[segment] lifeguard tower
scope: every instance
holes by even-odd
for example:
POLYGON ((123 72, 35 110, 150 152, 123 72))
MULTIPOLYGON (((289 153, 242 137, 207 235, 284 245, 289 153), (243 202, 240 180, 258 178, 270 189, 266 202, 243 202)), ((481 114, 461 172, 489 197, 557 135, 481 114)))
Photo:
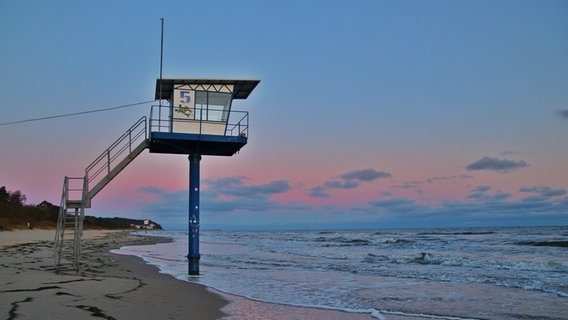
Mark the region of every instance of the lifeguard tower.
POLYGON ((247 142, 249 133, 248 112, 232 110, 232 101, 236 99, 246 99, 261 80, 213 79, 157 79, 155 98, 161 103, 152 107, 148 124, 146 116, 140 119, 94 161, 86 168, 84 177, 75 178, 65 177, 56 235, 56 269, 59 270, 63 254, 65 228, 72 229, 74 238, 72 259, 76 270, 79 270, 80 241, 83 228, 84 208, 91 208, 91 199, 101 190, 146 148, 152 153, 187 154, 189 159, 189 222, 188 275, 198 275, 200 255, 199 249, 200 211, 199 197, 200 181, 200 163, 202 156, 231 156, 238 152, 247 142), (163 100, 167 101, 168 105, 161 105, 163 100))
POLYGON ((155 98, 168 100, 170 105, 166 107, 153 107, 150 119, 150 138, 149 149, 151 153, 189 154, 189 233, 188 274, 198 276, 200 255, 199 250, 200 206, 199 202, 200 178, 200 162, 203 155, 221 156, 232 156, 237 152, 247 143, 248 135, 248 112, 232 111, 231 107, 233 99, 246 99, 259 82, 259 80, 185 79, 163 79, 157 81, 155 98))

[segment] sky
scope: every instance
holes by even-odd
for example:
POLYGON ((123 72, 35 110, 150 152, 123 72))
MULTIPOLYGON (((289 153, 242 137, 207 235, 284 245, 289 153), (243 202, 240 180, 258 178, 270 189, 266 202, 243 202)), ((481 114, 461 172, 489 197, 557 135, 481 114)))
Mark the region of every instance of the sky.
MULTIPOLYGON (((220 1, 0 1, 0 186, 27 195, 27 204, 60 203, 64 176, 82 177, 85 167, 141 117, 149 115, 159 74, 161 21, 164 17, 163 77, 168 78, 229 78, 262 80, 247 99, 233 102, 233 109, 250 111, 249 143, 234 157, 203 157, 201 164, 201 228, 206 229, 323 229, 568 225, 568 2, 547 0, 443 1, 318 0, 220 1), (13 124, 17 121, 134 104, 141 104, 104 112, 13 124)), ((87 215, 152 219, 167 228, 185 228, 188 223, 189 162, 186 155, 151 154, 145 151, 94 198, 87 215)))

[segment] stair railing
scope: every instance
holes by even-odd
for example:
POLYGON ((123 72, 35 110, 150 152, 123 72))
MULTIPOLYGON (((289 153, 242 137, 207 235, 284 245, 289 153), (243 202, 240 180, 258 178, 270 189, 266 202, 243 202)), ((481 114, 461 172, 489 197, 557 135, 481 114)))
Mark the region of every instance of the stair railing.
MULTIPOLYGON (((147 139, 147 117, 143 116, 108 148, 87 167, 85 171, 87 194, 91 189, 91 187, 99 182, 110 173, 114 166, 131 153, 133 149, 147 139)), ((86 199, 87 203, 91 200, 90 199, 86 199)))
POLYGON ((87 181, 86 177, 83 177, 81 192, 81 203, 80 208, 76 209, 75 214, 75 220, 74 243, 74 264, 77 271, 79 270, 79 264, 81 249, 81 240, 83 233, 83 226, 84 216, 87 198, 88 197, 87 192, 87 181))
POLYGON ((62 251, 64 234, 64 227, 66 211, 66 204, 68 185, 68 178, 67 175, 64 179, 62 194, 59 209, 59 211, 56 228, 55 243, 55 259, 56 271, 59 272, 59 268, 61 260, 62 251))

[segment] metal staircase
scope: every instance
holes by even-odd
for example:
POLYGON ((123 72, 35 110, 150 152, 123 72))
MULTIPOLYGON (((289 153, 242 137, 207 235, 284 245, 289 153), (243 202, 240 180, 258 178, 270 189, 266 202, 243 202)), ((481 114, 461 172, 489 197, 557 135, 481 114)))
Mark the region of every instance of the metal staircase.
POLYGON ((56 231, 55 242, 56 272, 59 272, 62 260, 65 259, 73 263, 73 268, 78 271, 79 267, 80 243, 83 227, 82 225, 84 216, 85 202, 86 193, 85 192, 86 179, 83 177, 75 177, 71 178, 66 176, 64 180, 56 231), (64 236, 66 228, 71 233, 73 239, 72 243, 66 242, 67 245, 64 252, 64 236))
POLYGON ((85 208, 90 208, 92 198, 100 191, 144 150, 148 147, 147 118, 142 117, 86 168, 84 177, 65 177, 56 229, 55 242, 55 258, 56 272, 60 272, 62 263, 71 262, 74 270, 79 271, 79 262, 81 247, 81 240, 85 208), (73 234, 73 241, 65 240, 65 232, 73 234))

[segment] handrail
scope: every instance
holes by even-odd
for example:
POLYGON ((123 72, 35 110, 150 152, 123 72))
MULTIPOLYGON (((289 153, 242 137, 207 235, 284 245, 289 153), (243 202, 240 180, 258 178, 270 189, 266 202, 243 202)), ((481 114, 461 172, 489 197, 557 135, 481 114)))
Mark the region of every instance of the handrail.
POLYGON ((61 257, 61 248, 59 245, 60 241, 62 241, 64 223, 65 221, 65 211, 67 195, 67 182, 69 178, 65 177, 63 180, 63 190, 61 193, 61 201, 59 207, 59 213, 57 216, 57 225, 55 231, 55 244, 56 264, 59 265, 59 261, 61 257))
POLYGON ((249 129, 248 122, 248 112, 235 124, 233 124, 231 129, 227 128, 227 132, 228 132, 232 133, 227 135, 234 136, 243 136, 248 137, 248 127, 249 129), (235 130, 236 128, 237 135, 233 134, 233 130, 235 130))
POLYGON ((67 175, 64 179, 63 187, 59 211, 56 228, 55 241, 54 240, 55 246, 55 263, 57 271, 59 271, 59 267, 61 259, 62 249, 62 245, 64 229, 65 212, 67 195, 68 183, 68 179, 67 175))
MULTIPOLYGON (((153 105, 150 113, 149 126, 149 132, 172 132, 172 123, 195 123, 197 128, 195 134, 203 134, 203 124, 227 124, 223 136, 247 137, 249 125, 248 120, 248 111, 238 111, 232 110, 229 112, 228 119, 219 121, 208 119, 203 119, 203 112, 206 108, 194 108, 194 112, 198 115, 197 119, 191 119, 174 117, 173 120, 170 112, 171 106, 165 106, 153 105)), ((215 110, 214 111, 224 112, 225 111, 215 110)))
POLYGON ((117 159, 119 161, 132 152, 134 144, 134 148, 147 139, 147 117, 143 116, 108 148, 91 163, 85 170, 86 184, 88 188, 87 191, 89 191, 92 184, 98 177, 101 181, 113 168, 112 166, 117 159), (106 175, 100 176, 104 171, 106 175))

